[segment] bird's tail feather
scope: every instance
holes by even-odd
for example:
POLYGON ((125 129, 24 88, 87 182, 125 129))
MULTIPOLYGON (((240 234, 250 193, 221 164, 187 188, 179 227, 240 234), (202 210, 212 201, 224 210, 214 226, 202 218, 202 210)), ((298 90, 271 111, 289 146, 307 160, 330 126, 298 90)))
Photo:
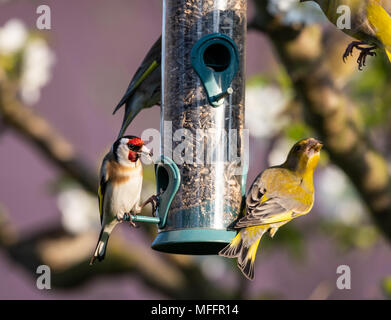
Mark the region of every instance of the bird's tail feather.
POLYGON ((262 236, 268 229, 268 227, 265 228, 261 227, 261 230, 258 230, 258 236, 253 243, 247 241, 243 241, 242 231, 238 233, 234 239, 224 248, 219 252, 219 255, 230 258, 238 258, 237 264, 239 268, 246 277, 250 280, 254 280, 254 271, 255 259, 258 247, 262 236))
POLYGON ((130 124, 133 120, 143 108, 143 104, 142 102, 143 96, 136 93, 132 98, 132 100, 127 102, 123 120, 120 131, 118 135, 118 139, 122 137, 130 124))
POLYGON ((109 238, 110 233, 103 228, 102 229, 100 233, 98 242, 93 256, 92 257, 90 261, 90 265, 91 265, 96 261, 94 260, 98 259, 98 261, 102 261, 105 258, 106 250, 109 238))
POLYGON ((123 105, 124 105, 126 101, 125 97, 127 98, 127 96, 126 96, 123 98, 121 100, 117 105, 114 110, 112 114, 114 115, 122 106, 123 105))
POLYGON ((249 280, 253 280, 254 278, 254 273, 255 259, 259 243, 260 243, 261 238, 258 238, 257 240, 248 247, 243 247, 241 254, 238 259, 237 263, 239 268, 242 272, 249 280))
POLYGON ((238 257, 240 252, 241 252, 243 246, 243 242, 241 238, 241 233, 239 232, 231 242, 230 244, 229 244, 220 251, 219 254, 221 256, 232 258, 238 257))
POLYGON ((133 119, 137 114, 139 112, 132 112, 132 109, 127 116, 126 113, 119 133, 117 139, 121 138, 124 134, 127 128, 133 119))

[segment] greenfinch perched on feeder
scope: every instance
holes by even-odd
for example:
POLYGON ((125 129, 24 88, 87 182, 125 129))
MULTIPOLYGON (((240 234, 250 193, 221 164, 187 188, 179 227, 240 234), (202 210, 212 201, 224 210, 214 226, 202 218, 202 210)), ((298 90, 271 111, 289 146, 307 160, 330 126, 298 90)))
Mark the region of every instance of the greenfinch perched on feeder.
POLYGON ((251 281, 254 277, 254 264, 258 246, 263 234, 267 232, 272 238, 280 227, 295 218, 308 213, 312 208, 314 201, 313 173, 319 161, 322 144, 314 138, 309 138, 297 142, 290 151, 285 162, 281 165, 268 168, 259 174, 249 189, 246 199, 246 213, 233 227, 240 230, 232 242, 219 252, 219 255, 231 258, 237 258, 237 265, 244 275, 251 281))
POLYGON ((360 53, 358 60, 359 70, 365 65, 367 56, 373 56, 377 54, 373 51, 378 48, 384 49, 391 62, 391 0, 300 0, 300 2, 315 1, 320 7, 327 17, 334 25, 338 26, 338 22, 342 11, 342 6, 349 6, 351 14, 351 28, 343 28, 342 31, 352 37, 358 40, 351 43, 347 48, 343 56, 344 62, 349 55, 352 55, 354 48, 358 49, 360 53), (364 47, 361 45, 367 45, 370 47, 364 47))
POLYGON ((147 54, 132 79, 124 95, 116 107, 113 113, 114 115, 125 103, 125 112, 118 138, 122 137, 125 131, 131 122, 142 109, 151 107, 155 105, 160 104, 161 96, 161 37, 158 38, 147 54))
POLYGON ((136 214, 149 202, 153 201, 153 196, 140 206, 139 204, 143 179, 142 166, 139 155, 144 154, 150 157, 151 153, 144 145, 144 141, 137 137, 133 136, 125 136, 115 141, 110 151, 104 158, 101 166, 100 175, 100 183, 98 191, 101 226, 101 230, 96 248, 90 263, 92 265, 97 258, 100 262, 104 259, 107 247, 108 240, 111 233, 115 226, 123 221, 129 221, 134 225, 129 214, 136 214))

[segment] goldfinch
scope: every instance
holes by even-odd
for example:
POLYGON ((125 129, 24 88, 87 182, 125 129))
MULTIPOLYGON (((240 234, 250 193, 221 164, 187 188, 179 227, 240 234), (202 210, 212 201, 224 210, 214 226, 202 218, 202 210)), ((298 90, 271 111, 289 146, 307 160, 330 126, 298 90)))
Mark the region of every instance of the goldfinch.
POLYGON ((349 6, 351 13, 351 29, 343 28, 343 32, 360 41, 354 41, 348 46, 343 56, 344 62, 349 55, 352 55, 354 48, 361 51, 357 62, 360 71, 366 63, 366 57, 376 55, 374 50, 378 48, 385 50, 391 62, 391 0, 300 0, 300 2, 315 1, 320 7, 330 21, 336 26, 341 14, 338 8, 342 5, 349 6), (362 47, 367 44, 370 47, 362 47))
POLYGON ((102 227, 96 249, 90 263, 92 265, 97 258, 100 262, 104 259, 108 241, 110 235, 115 226, 123 221, 131 221, 130 214, 137 214, 146 203, 139 205, 143 179, 142 166, 139 155, 144 154, 151 158, 151 153, 144 145, 144 141, 137 137, 133 136, 125 136, 115 141, 110 151, 104 158, 101 166, 100 175, 100 185, 98 191, 100 218, 102 227))
POLYGON ((127 128, 136 115, 144 108, 148 108, 158 104, 160 105, 161 97, 161 37, 159 37, 147 54, 132 79, 123 97, 115 108, 113 115, 125 103, 125 112, 118 138, 122 137, 127 128))
POLYGON ((296 217, 306 214, 312 209, 314 198, 313 174, 319 160, 322 144, 315 139, 309 138, 296 143, 290 151, 285 162, 278 166, 268 168, 259 174, 249 189, 246 199, 246 215, 237 221, 234 228, 240 230, 232 242, 219 252, 219 255, 231 258, 237 258, 237 265, 244 275, 251 281, 254 277, 254 264, 258 246, 263 234, 267 232, 272 238, 280 227, 296 217))

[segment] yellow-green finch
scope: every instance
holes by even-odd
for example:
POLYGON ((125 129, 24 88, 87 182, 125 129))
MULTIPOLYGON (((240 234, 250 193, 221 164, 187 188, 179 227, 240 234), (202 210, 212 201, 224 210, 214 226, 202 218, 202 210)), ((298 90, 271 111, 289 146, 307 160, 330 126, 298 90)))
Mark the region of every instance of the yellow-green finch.
POLYGON ((147 54, 132 79, 123 97, 114 110, 113 115, 125 103, 125 112, 118 138, 122 137, 127 128, 136 115, 144 108, 148 108, 158 104, 160 104, 161 96, 161 37, 159 37, 147 54))
POLYGON ((285 162, 281 165, 268 168, 258 175, 249 189, 246 199, 246 213, 233 227, 240 230, 231 243, 219 252, 219 255, 231 258, 237 258, 237 265, 244 275, 251 281, 254 277, 254 264, 258 246, 263 234, 267 232, 272 238, 279 228, 294 218, 308 213, 312 208, 314 201, 314 195, 313 174, 319 160, 322 144, 314 138, 309 138, 297 142, 290 151, 285 162))
POLYGON ((342 11, 338 10, 342 5, 349 6, 351 14, 351 29, 346 28, 340 29, 345 33, 358 40, 351 43, 346 50, 343 56, 344 61, 351 54, 355 48, 361 51, 357 61, 360 71, 365 64, 367 55, 373 56, 377 54, 373 51, 378 48, 383 49, 391 61, 391 0, 300 0, 301 2, 314 1, 319 5, 329 20, 335 25, 337 25, 342 11), (370 47, 362 47, 367 44, 370 47))

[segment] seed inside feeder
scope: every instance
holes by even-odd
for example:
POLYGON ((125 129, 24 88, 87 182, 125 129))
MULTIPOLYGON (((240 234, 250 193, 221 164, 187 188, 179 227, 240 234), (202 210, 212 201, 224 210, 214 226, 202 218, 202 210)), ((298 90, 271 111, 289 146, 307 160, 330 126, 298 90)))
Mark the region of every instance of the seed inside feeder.
MULTIPOLYGON (((172 142, 172 148, 162 145, 162 153, 170 158, 174 156, 169 152, 180 145, 182 157, 188 150, 192 150, 192 161, 177 163, 181 176, 181 184, 171 204, 166 225, 163 231, 190 228, 226 229, 239 216, 242 200, 242 164, 243 154, 242 133, 244 125, 244 57, 246 22, 246 0, 237 1, 191 0, 184 1, 171 0, 165 2, 165 15, 164 77, 162 113, 163 120, 172 122, 172 134, 181 129, 186 129, 191 138, 172 142), (239 69, 223 99, 223 103, 217 107, 212 107, 209 103, 203 86, 191 63, 190 53, 195 43, 204 36, 216 32, 229 36, 237 46, 240 58, 239 69), (237 139, 231 139, 230 130, 237 133, 237 139), (200 150, 205 152, 200 155, 200 150)), ((217 72, 222 72, 228 68, 230 61, 230 53, 224 45, 213 44, 205 50, 203 57, 205 65, 217 72)))

